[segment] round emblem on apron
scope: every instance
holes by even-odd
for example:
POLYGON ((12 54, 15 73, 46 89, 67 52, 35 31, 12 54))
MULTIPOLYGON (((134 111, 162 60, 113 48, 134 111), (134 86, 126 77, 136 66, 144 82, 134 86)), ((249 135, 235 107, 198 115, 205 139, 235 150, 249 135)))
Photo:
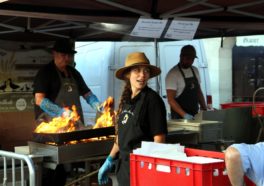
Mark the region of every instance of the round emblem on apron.
POLYGON ((71 85, 69 85, 66 87, 67 91, 68 92, 72 92, 72 90, 73 90, 71 85))
POLYGON ((127 123, 128 118, 128 114, 126 114, 123 119, 122 122, 123 125, 127 123))

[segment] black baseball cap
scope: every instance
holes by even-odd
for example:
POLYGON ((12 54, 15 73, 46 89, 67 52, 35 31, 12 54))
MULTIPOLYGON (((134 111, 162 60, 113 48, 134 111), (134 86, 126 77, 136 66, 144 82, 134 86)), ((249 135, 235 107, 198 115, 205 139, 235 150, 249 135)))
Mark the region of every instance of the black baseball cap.
POLYGON ((74 50, 73 47, 73 43, 68 39, 60 39, 56 41, 53 48, 54 51, 67 54, 74 54, 78 52, 74 50))
POLYGON ((197 58, 196 52, 195 48, 191 45, 186 45, 182 47, 180 56, 187 56, 197 58))

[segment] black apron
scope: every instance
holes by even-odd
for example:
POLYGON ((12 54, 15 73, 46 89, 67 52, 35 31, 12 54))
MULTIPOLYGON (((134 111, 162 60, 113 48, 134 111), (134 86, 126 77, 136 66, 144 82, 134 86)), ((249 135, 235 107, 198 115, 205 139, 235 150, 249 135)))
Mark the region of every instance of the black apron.
MULTIPOLYGON (((84 123, 84 119, 81 105, 80 100, 80 96, 76 81, 75 80, 70 72, 68 77, 62 77, 61 72, 56 68, 61 84, 60 89, 54 102, 56 104, 60 106, 61 107, 69 107, 70 110, 72 110, 71 106, 74 105, 75 105, 79 116, 80 116, 80 120, 84 123)), ((51 117, 47 116, 49 115, 45 113, 42 113, 39 117, 39 121, 43 120, 47 122, 51 120, 51 117)))
MULTIPOLYGON (((199 108, 198 101, 198 96, 199 84, 194 72, 194 70, 190 67, 193 74, 193 76, 188 78, 186 78, 180 66, 179 64, 178 67, 184 79, 185 83, 185 87, 182 93, 179 97, 173 99, 180 105, 185 112, 194 116, 194 115, 198 113, 199 108)), ((174 119, 181 119, 182 117, 177 113, 171 109, 171 118, 174 119)))
POLYGON ((119 116, 118 125, 118 135, 119 153, 119 157, 118 162, 116 166, 116 173, 119 186, 129 186, 130 184, 130 166, 129 155, 132 151, 132 150, 137 148, 141 146, 141 141, 145 139, 146 138, 139 124, 140 116, 144 115, 144 113, 142 113, 142 107, 146 93, 145 91, 142 91, 139 96, 135 98, 136 104, 125 104, 122 111, 119 116))
MULTIPOLYGON (((72 105, 76 105, 76 108, 82 122, 83 122, 83 116, 78 87, 76 82, 72 76, 73 75, 69 73, 69 77, 62 77, 62 76, 58 69, 56 69, 59 77, 60 78, 61 86, 54 103, 62 107, 69 107, 69 109, 73 109, 71 107, 72 105)), ((49 180, 47 184, 46 185, 55 186, 61 186, 65 185, 67 177, 67 175, 63 164, 59 164, 56 167, 55 171, 48 169, 44 169, 44 173, 48 175, 47 179, 45 176, 44 175, 45 180, 49 180)), ((38 120, 43 120, 47 122, 51 120, 52 118, 45 113, 43 113, 40 115, 38 120)), ((45 184, 46 183, 42 184, 43 185, 45 185, 45 184)))

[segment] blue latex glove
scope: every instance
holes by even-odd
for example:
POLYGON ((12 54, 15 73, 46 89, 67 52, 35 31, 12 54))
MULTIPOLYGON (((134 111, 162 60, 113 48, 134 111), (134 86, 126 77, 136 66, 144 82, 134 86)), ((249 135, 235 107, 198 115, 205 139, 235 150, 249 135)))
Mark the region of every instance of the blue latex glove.
POLYGON ((195 118, 193 116, 187 113, 185 114, 184 114, 183 118, 189 120, 193 120, 195 118))
POLYGON ((110 156, 108 156, 104 163, 99 170, 98 175, 98 181, 99 185, 105 184, 108 183, 109 179, 107 175, 111 170, 113 166, 113 158, 110 156))
POLYGON ((41 102, 40 107, 42 110, 50 116, 53 117, 58 117, 63 115, 63 114, 66 110, 60 107, 49 100, 50 99, 44 98, 41 102))
POLYGON ((95 110, 101 112, 102 110, 101 111, 102 107, 99 105, 101 105, 97 97, 92 93, 89 94, 89 95, 85 97, 86 102, 95 110))

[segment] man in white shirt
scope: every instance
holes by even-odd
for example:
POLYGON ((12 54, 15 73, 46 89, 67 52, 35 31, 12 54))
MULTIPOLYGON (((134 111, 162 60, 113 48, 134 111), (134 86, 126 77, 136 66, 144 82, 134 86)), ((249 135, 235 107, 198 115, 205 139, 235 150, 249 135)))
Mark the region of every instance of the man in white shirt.
POLYGON ((166 86, 167 96, 168 102, 171 108, 171 119, 178 119, 182 118, 187 119, 193 119, 194 115, 198 113, 199 107, 200 104, 200 110, 206 110, 207 108, 203 94, 200 85, 200 78, 198 70, 196 67, 192 66, 195 58, 197 58, 195 48, 191 45, 187 45, 182 47, 180 57, 180 62, 171 69, 168 73, 166 77, 166 86))

